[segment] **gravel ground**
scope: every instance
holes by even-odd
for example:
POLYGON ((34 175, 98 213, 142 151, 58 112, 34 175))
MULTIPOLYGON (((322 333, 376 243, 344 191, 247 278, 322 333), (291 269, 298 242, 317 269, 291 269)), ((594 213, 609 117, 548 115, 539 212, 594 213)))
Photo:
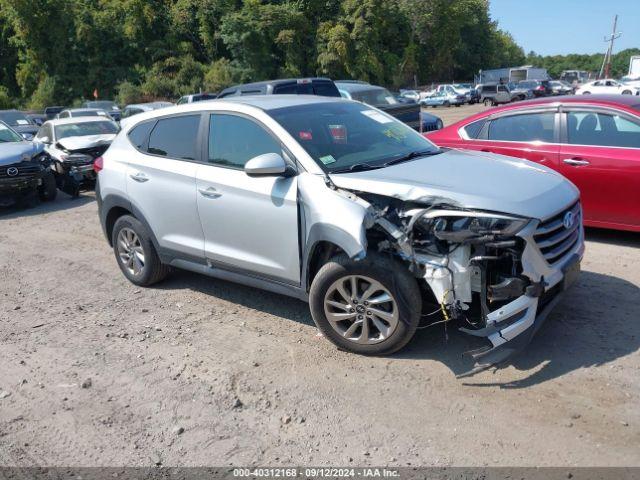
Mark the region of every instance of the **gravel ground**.
MULTIPOLYGON (((506 366, 461 379, 456 377, 471 365, 461 354, 481 344, 450 328, 447 336, 441 326, 421 330, 405 350, 389 358, 368 358, 338 351, 318 335, 304 302, 180 271, 155 288, 140 289, 125 281, 100 230, 93 193, 72 201, 62 193, 55 202, 26 210, 0 210, 0 465, 81 466, 303 465, 632 466, 640 464, 640 353, 640 235, 590 230, 582 276, 525 351, 506 366)), ((437 110, 446 114, 468 108, 437 110)))

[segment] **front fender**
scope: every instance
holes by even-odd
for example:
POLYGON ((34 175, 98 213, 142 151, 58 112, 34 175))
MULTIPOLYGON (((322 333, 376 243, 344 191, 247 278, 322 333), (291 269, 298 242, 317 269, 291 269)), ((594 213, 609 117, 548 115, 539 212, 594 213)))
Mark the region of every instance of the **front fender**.
POLYGON ((329 187, 322 176, 304 173, 299 176, 298 185, 298 195, 301 210, 302 260, 302 278, 304 284, 315 248, 320 242, 329 242, 340 248, 351 258, 361 258, 365 256, 367 248, 366 227, 368 219, 371 215, 369 204, 355 195, 343 190, 334 189, 329 187))

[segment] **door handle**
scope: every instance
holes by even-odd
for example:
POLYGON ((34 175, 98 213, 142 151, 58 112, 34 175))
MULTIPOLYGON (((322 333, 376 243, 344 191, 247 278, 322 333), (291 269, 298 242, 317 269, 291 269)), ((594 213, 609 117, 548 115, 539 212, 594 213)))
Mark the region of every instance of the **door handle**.
POLYGON ((579 158, 568 158, 570 159, 565 159, 564 158, 563 163, 574 166, 585 166, 590 164, 590 162, 586 160, 579 158))
POLYGON ((142 183, 146 182, 150 179, 144 173, 140 172, 136 172, 136 173, 130 175, 130 178, 137 182, 142 183))
POLYGON ((200 188, 198 189, 201 195, 208 198, 217 198, 223 195, 219 192, 213 187, 209 187, 207 188, 200 188))

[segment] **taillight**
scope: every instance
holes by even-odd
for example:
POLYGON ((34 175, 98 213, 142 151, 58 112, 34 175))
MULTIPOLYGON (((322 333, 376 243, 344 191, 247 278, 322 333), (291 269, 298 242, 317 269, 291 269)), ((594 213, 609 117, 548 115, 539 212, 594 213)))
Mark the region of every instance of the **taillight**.
POLYGON ((96 158, 93 164, 93 170, 96 172, 94 173, 98 173, 103 169, 104 165, 104 162, 103 157, 99 157, 97 158, 96 158))

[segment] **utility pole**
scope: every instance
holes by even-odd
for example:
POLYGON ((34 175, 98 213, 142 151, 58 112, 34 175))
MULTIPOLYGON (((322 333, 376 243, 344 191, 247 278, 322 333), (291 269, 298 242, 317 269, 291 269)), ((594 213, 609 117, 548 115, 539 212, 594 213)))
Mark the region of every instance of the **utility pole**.
POLYGON ((609 77, 614 40, 621 36, 622 32, 616 32, 618 16, 617 13, 614 18, 612 34, 609 36, 605 36, 604 41, 609 43, 609 46, 604 58, 602 66, 600 71, 599 78, 607 78, 609 77))

